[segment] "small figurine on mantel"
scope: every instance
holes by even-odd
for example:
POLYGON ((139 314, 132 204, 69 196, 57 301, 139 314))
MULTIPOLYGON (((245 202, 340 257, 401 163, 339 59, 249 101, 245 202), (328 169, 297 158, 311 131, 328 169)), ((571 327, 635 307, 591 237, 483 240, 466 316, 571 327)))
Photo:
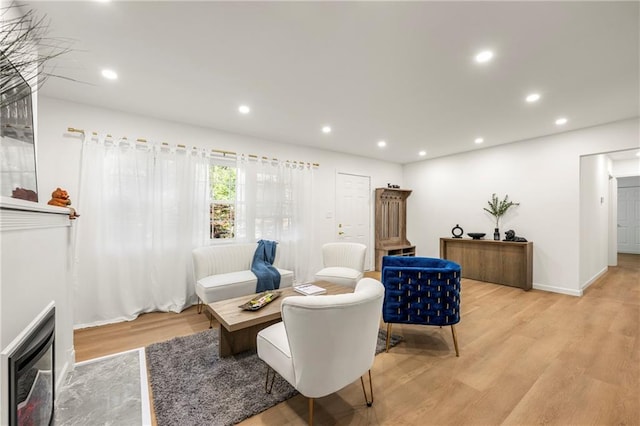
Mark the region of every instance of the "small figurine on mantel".
POLYGON ((67 192, 67 191, 62 189, 58 187, 52 192, 52 196, 51 200, 47 203, 50 205, 62 207, 67 207, 70 211, 69 219, 73 220, 80 216, 75 210, 74 208, 70 207, 71 201, 67 192))
POLYGON ((515 235, 515 231, 511 230, 509 230, 505 232, 505 237, 504 241, 515 242, 527 242, 527 239, 523 238, 524 237, 519 237, 515 235))

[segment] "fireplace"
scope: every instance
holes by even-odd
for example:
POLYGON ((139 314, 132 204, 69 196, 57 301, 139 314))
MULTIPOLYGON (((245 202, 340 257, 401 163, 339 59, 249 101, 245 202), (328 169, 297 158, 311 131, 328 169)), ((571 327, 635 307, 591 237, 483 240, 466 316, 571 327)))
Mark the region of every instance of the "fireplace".
POLYGON ((7 381, 8 386, 7 395, 8 426, 24 426, 31 425, 36 426, 53 424, 55 385, 55 309, 52 302, 4 352, 2 362, 6 363, 7 381))

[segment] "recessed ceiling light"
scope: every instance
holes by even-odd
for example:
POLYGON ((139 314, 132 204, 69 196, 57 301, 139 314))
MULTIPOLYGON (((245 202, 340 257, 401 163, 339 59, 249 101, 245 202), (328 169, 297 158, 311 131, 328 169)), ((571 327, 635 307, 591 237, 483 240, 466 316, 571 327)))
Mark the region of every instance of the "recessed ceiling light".
POLYGON ((640 152, 638 152, 637 151, 636 156, 640 157, 640 152))
POLYGON ((475 61, 479 63, 484 63, 488 62, 493 58, 494 54, 493 52, 489 50, 484 50, 486 51, 482 51, 475 56, 475 61))
POLYGON ((246 105, 241 105, 240 107, 239 105, 238 111, 242 114, 248 114, 250 112, 250 108, 246 105))
POLYGON ((555 124, 561 126, 559 125, 563 125, 567 123, 568 119, 564 117, 562 117, 557 119, 556 118, 555 124))
POLYGON ((103 69, 101 73, 103 77, 108 78, 106 79, 114 80, 118 78, 118 74, 114 71, 109 69, 103 69))
POLYGON ((323 126, 322 128, 322 132, 326 134, 330 133, 332 130, 330 126, 323 126))
POLYGON ((477 138, 473 141, 477 144, 480 144, 484 142, 484 139, 480 137, 478 138, 477 138))
POLYGON ((381 146, 381 148, 386 146, 386 141, 382 140, 380 140, 377 144, 380 148, 381 146))
POLYGON ((526 102, 531 103, 535 102, 539 100, 541 96, 537 93, 531 93, 533 94, 529 94, 526 98, 526 102))
POLYGON ((424 150, 423 150, 418 153, 420 157, 421 156, 426 156, 427 152, 424 150))

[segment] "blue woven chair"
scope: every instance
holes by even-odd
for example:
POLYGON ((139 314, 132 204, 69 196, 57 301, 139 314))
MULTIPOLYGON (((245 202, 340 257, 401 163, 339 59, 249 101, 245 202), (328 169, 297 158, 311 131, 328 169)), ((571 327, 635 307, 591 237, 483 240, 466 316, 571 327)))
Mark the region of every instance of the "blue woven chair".
POLYGON ((383 305, 383 319, 387 326, 386 352, 389 350, 389 339, 392 323, 415 324, 442 326, 450 325, 457 357, 459 353, 456 333, 454 325, 460 321, 460 291, 461 267, 456 263, 447 260, 423 257, 384 256, 382 262, 381 280, 385 288, 385 293, 383 305))

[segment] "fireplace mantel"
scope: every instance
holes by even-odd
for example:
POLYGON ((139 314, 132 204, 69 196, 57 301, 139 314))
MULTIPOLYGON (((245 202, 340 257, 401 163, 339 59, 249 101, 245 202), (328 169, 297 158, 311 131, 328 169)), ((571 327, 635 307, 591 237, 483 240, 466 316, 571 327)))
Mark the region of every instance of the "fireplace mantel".
MULTIPOLYGON (((0 346, 0 351, 4 350, 51 301, 56 305, 55 332, 55 352, 56 390, 60 386, 68 372, 72 369, 75 359, 73 344, 73 308, 72 303, 74 255, 72 221, 69 217, 70 209, 6 197, 0 197, 0 346)), ((8 423, 8 414, 5 409, 8 380, 0 369, 0 426, 8 423)))
POLYGON ((60 207, 39 203, 6 197, 0 197, 0 232, 19 230, 70 226, 71 222, 68 216, 70 212, 68 208, 60 207))

